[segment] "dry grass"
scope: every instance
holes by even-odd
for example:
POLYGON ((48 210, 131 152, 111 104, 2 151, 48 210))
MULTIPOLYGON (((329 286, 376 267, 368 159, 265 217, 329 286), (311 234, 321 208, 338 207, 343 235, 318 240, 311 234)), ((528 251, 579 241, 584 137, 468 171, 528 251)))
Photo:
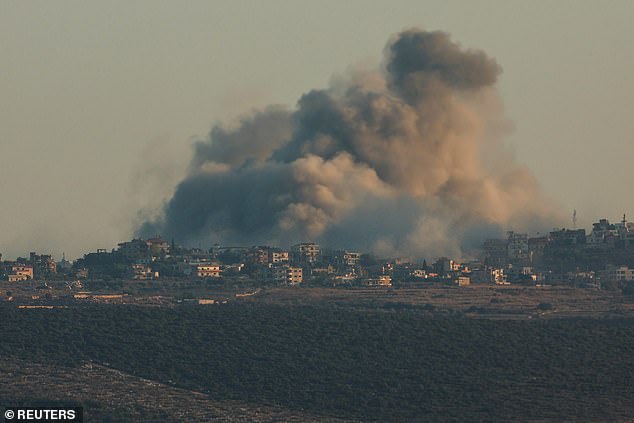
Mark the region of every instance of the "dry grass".
POLYGON ((248 300, 285 304, 299 304, 313 302, 326 302, 344 304, 371 305, 375 306, 396 303, 421 306, 430 304, 439 309, 461 311, 476 317, 541 318, 572 317, 605 317, 634 316, 634 303, 623 297, 621 293, 608 291, 567 287, 536 287, 473 285, 468 287, 434 286, 421 288, 379 289, 339 289, 317 288, 271 288, 248 300), (543 309, 542 304, 550 304, 551 308, 547 310, 543 309))

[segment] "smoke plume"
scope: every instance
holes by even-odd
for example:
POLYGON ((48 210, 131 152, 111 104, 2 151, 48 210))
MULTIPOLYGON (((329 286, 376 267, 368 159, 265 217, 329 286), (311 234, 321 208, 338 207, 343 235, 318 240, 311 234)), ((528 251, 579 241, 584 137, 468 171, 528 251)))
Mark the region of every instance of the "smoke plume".
POLYGON ((295 111, 272 106, 243 119, 235 127, 214 127, 207 139, 196 144, 188 175, 180 183, 158 219, 144 223, 138 230, 140 236, 161 233, 184 243, 257 244, 284 245, 312 239, 333 247, 345 247, 380 253, 416 256, 461 255, 474 243, 508 228, 529 230, 551 225, 558 215, 541 196, 535 178, 509 154, 500 139, 507 126, 494 87, 502 68, 482 51, 464 49, 446 33, 417 30, 403 31, 388 42, 382 69, 351 72, 325 89, 313 90, 300 97, 295 111))

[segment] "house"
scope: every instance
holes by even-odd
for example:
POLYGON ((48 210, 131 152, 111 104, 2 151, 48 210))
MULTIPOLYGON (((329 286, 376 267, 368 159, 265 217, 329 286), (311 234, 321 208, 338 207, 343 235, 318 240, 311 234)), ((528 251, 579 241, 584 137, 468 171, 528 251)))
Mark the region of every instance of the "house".
POLYGON ((153 272, 151 268, 147 264, 141 263, 136 263, 131 266, 132 278, 136 280, 148 280, 158 278, 160 272, 153 272))
POLYGON ((605 270, 599 272, 600 278, 603 281, 617 282, 634 280, 634 269, 631 269, 626 266, 607 266, 605 270))
POLYGON ((33 267, 32 265, 13 265, 9 267, 8 276, 8 280, 11 282, 24 281, 28 280, 32 280, 34 276, 33 267))
POLYGON ((426 270, 422 269, 413 269, 411 273, 411 276, 417 279, 425 279, 427 278, 427 274, 426 270))
MULTIPOLYGON (((540 236, 538 237, 532 237, 528 239, 528 243, 529 255, 531 263, 534 262, 539 262, 544 256, 545 251, 551 239, 547 236, 540 236)), ((568 239, 566 235, 563 239, 568 239)), ((585 244, 585 238, 583 243, 585 244)))
POLYGON ((245 261, 250 264, 259 264, 263 265, 269 263, 269 251, 268 247, 253 247, 245 252, 244 257, 245 261))
POLYGON ((318 244, 310 242, 311 243, 303 243, 297 244, 291 247, 291 251, 294 263, 301 264, 311 264, 319 261, 320 253, 320 247, 318 244))
POLYGON ((508 265, 504 273, 505 273, 507 280, 514 282, 518 282, 535 281, 536 279, 533 273, 533 268, 530 266, 515 265, 517 266, 508 265))
POLYGON ((451 259, 444 257, 440 257, 433 265, 434 271, 441 275, 445 275, 454 272, 459 271, 460 267, 460 264, 451 259))
POLYGON ((170 244, 166 241, 160 237, 154 237, 156 238, 151 238, 146 241, 147 246, 148 245, 151 256, 159 256, 169 254, 171 250, 170 244))
POLYGON ((550 232, 549 239, 551 244, 558 246, 585 245, 587 238, 585 229, 568 229, 562 228, 561 230, 557 230, 550 232))
POLYGON ((196 275, 199 278, 205 278, 209 277, 218 278, 221 276, 221 272, 219 264, 207 263, 192 263, 192 266, 194 266, 196 275))
POLYGON ((388 275, 381 275, 375 278, 369 278, 366 280, 366 284, 371 287, 390 287, 392 286, 391 277, 388 275))
POLYGON ((289 261, 289 253, 288 251, 278 250, 272 250, 270 253, 270 263, 275 264, 284 263, 288 263, 289 261))
POLYGON ((454 284, 455 284, 461 287, 469 286, 470 284, 470 278, 466 276, 458 276, 453 279, 454 284))
POLYGON ((510 230, 508 233, 507 253, 508 259, 512 262, 523 262, 529 260, 529 254, 528 235, 525 233, 516 233, 510 230))
POLYGON ((338 286, 342 285, 351 286, 355 283, 358 278, 357 274, 351 273, 341 275, 337 275, 332 278, 333 286, 338 286))
POLYGON ((488 283, 502 285, 508 284, 506 281, 506 276, 504 272, 504 269, 486 266, 486 267, 472 271, 470 275, 471 280, 475 283, 488 283))
POLYGON ((505 265, 508 260, 508 240, 500 239, 487 239, 484 243, 482 247, 484 252, 485 260, 485 264, 492 266, 497 266, 499 267, 505 265))
POLYGON ((297 285, 303 283, 303 269, 300 267, 284 266, 279 267, 275 267, 272 269, 273 277, 276 282, 291 285, 297 285))
POLYGON ((340 266, 349 267, 355 267, 359 265, 361 254, 357 252, 348 251, 344 250, 335 252, 335 263, 340 266))
POLYGON ((57 264, 54 260, 51 255, 39 255, 34 252, 30 252, 29 262, 33 267, 34 277, 41 279, 45 278, 48 276, 57 272, 57 264))
POLYGON ((310 268, 311 276, 327 275, 334 274, 335 272, 335 268, 331 265, 327 265, 329 266, 321 267, 313 267, 311 270, 310 268))
POLYGON ((149 255, 150 249, 147 242, 141 239, 133 239, 133 240, 121 243, 119 243, 117 251, 120 255, 126 259, 138 259, 146 257, 149 255))

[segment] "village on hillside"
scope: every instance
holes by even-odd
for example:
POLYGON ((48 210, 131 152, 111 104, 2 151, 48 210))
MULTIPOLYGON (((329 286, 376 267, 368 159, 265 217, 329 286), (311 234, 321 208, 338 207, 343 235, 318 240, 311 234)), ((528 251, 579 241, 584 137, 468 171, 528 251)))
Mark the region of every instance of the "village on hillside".
POLYGON ((167 280, 190 280, 205 281, 211 284, 239 284, 253 286, 373 287, 409 286, 422 287, 431 282, 466 286, 472 284, 570 285, 590 288, 611 287, 634 279, 634 224, 624 218, 620 223, 610 223, 606 218, 596 222, 588 234, 585 229, 559 229, 542 236, 529 237, 526 233, 508 232, 505 238, 484 240, 480 259, 462 262, 444 256, 431 261, 413 262, 397 258, 386 259, 355 251, 326 249, 314 242, 298 243, 287 250, 270 246, 235 247, 217 245, 209 249, 181 247, 158 237, 150 239, 135 239, 120 243, 116 249, 91 252, 73 262, 63 259, 57 263, 51 255, 30 253, 29 257, 3 261, 0 254, 0 275, 3 280, 17 284, 36 280, 44 287, 48 281, 64 281, 69 288, 82 286, 84 281, 103 282, 118 280, 154 281, 167 280))

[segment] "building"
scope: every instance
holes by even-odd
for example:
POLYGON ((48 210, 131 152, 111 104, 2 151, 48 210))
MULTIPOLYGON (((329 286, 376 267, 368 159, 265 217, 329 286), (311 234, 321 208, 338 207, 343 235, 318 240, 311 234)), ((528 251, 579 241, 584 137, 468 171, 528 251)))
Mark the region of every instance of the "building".
POLYGON ((501 267, 505 265, 508 261, 508 248, 507 250, 508 241, 503 239, 487 239, 483 245, 483 249, 485 260, 485 264, 490 266, 501 267))
POLYGON ((624 214, 622 221, 618 223, 612 224, 606 219, 601 219, 597 222, 593 223, 593 227, 591 233, 587 235, 586 240, 587 247, 596 249, 607 250, 615 248, 630 248, 634 243, 634 223, 627 221, 624 214))
POLYGON ((601 281, 618 282, 630 281, 634 280, 634 269, 631 269, 626 266, 609 266, 604 270, 599 273, 601 281))
POLYGON ((461 287, 469 286, 471 281, 469 277, 465 276, 458 276, 453 279, 454 284, 455 284, 461 287))
POLYGON ((537 279, 533 273, 533 268, 530 266, 514 265, 509 265, 506 270, 505 273, 507 279, 512 282, 521 282, 534 281, 537 279))
POLYGON ((73 263, 65 259, 65 254, 63 254, 62 259, 61 261, 57 263, 57 271, 64 273, 71 271, 73 264, 73 263))
POLYGON ((528 243, 529 255, 531 263, 540 261, 544 256, 546 248, 550 241, 548 236, 542 236, 540 237, 532 237, 528 239, 528 243))
POLYGON ((303 269, 300 267, 284 266, 279 267, 272 268, 273 276, 274 280, 279 283, 290 285, 297 285, 303 283, 303 269))
POLYGON ((492 283, 494 283, 498 285, 506 285, 510 283, 507 280, 506 275, 504 271, 504 269, 497 268, 493 268, 490 273, 491 277, 490 279, 492 283))
POLYGON ((586 239, 587 248, 606 249, 613 249, 619 237, 619 232, 616 226, 610 223, 608 219, 601 219, 597 222, 593 223, 593 227, 591 232, 586 239))
POLYGON ((151 268, 147 264, 143 263, 136 263, 131 265, 132 278, 136 280, 149 280, 158 278, 159 275, 158 272, 153 272, 151 268))
POLYGON ((171 247, 169 243, 165 240, 160 237, 154 237, 156 238, 151 238, 146 241, 147 246, 148 244, 149 251, 152 256, 160 256, 165 255, 170 253, 171 247))
POLYGON ((347 251, 340 251, 335 254, 336 263, 339 265, 349 267, 355 267, 359 265, 361 254, 357 252, 347 251))
POLYGON ((426 279, 427 277, 427 271, 423 269, 412 269, 409 275, 417 279, 426 279))
POLYGON ((441 257, 433 264, 433 268, 434 272, 440 275, 446 275, 460 270, 460 264, 451 259, 445 257, 441 257))
POLYGON ((12 282, 31 280, 34 278, 33 266, 29 265, 19 265, 11 265, 8 270, 7 275, 9 281, 12 282))
POLYGON ((118 254, 126 259, 130 259, 130 260, 143 258, 148 256, 150 253, 150 248, 147 242, 141 239, 133 239, 133 240, 117 244, 119 245, 117 250, 118 254))
POLYGON ((29 263, 33 266, 34 278, 43 279, 52 274, 55 274, 57 271, 57 264, 54 260, 51 255, 39 255, 34 252, 30 252, 29 263))
POLYGON ((269 256, 270 258, 270 263, 275 264, 279 264, 288 263, 289 261, 289 253, 290 252, 277 249, 272 249, 269 256))
POLYGON ((269 249, 266 247, 253 247, 245 252, 244 258, 247 263, 254 264, 259 264, 263 265, 269 263, 269 249))
POLYGON ((559 230, 550 232, 550 241, 553 245, 560 246, 585 245, 587 237, 585 229, 576 229, 572 230, 568 229, 563 229, 559 230))
POLYGON ((198 278, 205 278, 209 277, 218 278, 221 276, 221 270, 219 264, 205 263, 193 263, 191 264, 195 269, 195 273, 198 278))
POLYGON ((381 275, 374 278, 369 278, 366 280, 366 284, 370 287, 390 287, 392 286, 391 277, 388 275, 381 275))
POLYGON ((486 266, 487 267, 482 268, 472 271, 470 275, 471 279, 474 283, 499 284, 500 285, 507 284, 505 272, 502 268, 498 268, 486 266))
POLYGON ((619 247, 628 248, 634 245, 634 222, 628 222, 625 215, 623 215, 623 220, 619 223, 615 224, 615 227, 619 235, 619 247))
POLYGON ((294 263, 301 264, 312 264, 319 261, 320 255, 320 246, 316 243, 301 243, 295 245, 291 247, 291 252, 294 263))
POLYGON ((358 277, 356 274, 349 273, 347 274, 341 275, 337 275, 332 278, 333 286, 338 286, 342 285, 351 286, 357 281, 358 277))
POLYGON ((526 233, 515 233, 512 231, 508 231, 507 248, 507 254, 509 261, 514 262, 523 262, 528 261, 529 257, 528 236, 526 233))
POLYGON ((328 275, 334 274, 335 272, 335 268, 331 265, 327 265, 329 266, 312 267, 310 270, 311 276, 328 275))

